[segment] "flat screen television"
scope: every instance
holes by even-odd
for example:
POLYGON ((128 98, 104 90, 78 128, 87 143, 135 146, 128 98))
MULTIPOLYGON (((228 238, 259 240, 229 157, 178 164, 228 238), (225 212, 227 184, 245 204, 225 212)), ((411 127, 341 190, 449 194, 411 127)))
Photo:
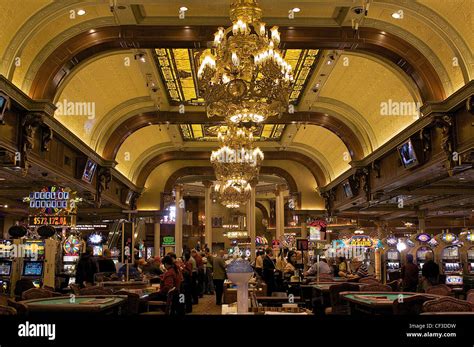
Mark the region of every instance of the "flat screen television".
POLYGON ((400 156, 403 166, 407 169, 418 165, 419 163, 412 141, 409 139, 399 146, 398 147, 398 152, 400 156))
POLYGON ((0 276, 10 276, 11 272, 12 263, 10 262, 0 262, 0 276))
POLYGON ((350 184, 349 181, 345 181, 342 186, 344 191, 345 196, 348 198, 352 198, 353 196, 353 192, 350 184))
POLYGON ((97 168, 97 163, 96 163, 90 159, 88 159, 86 163, 82 177, 82 180, 88 183, 92 183, 93 178, 96 170, 97 168))
POLYGON ((23 265, 23 269, 22 276, 41 276, 43 272, 43 264, 45 264, 41 261, 25 261, 23 265))

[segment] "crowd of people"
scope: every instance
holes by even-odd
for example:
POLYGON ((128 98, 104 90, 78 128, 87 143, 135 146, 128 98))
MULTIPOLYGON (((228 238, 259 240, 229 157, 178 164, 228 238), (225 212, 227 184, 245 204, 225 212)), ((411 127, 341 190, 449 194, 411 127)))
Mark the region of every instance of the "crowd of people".
MULTIPOLYGON (((217 305, 221 305, 224 289, 224 284, 226 277, 226 267, 230 259, 222 249, 214 256, 206 246, 203 250, 197 249, 186 249, 179 259, 175 253, 168 253, 162 260, 159 256, 146 260, 138 259, 132 264, 120 264, 116 266, 110 256, 110 251, 106 250, 102 256, 97 258, 92 255, 92 249, 88 247, 81 257, 77 266, 76 283, 81 286, 95 283, 95 274, 102 273, 114 273, 117 277, 138 280, 145 278, 157 279, 161 285, 159 291, 150 295, 148 300, 165 300, 168 293, 172 288, 176 288, 178 293, 184 294, 186 312, 192 312, 192 307, 199 303, 199 299, 206 295, 215 295, 217 305)), ((267 295, 271 296, 273 291, 288 292, 290 283, 300 281, 305 277, 317 276, 326 278, 343 277, 356 280, 373 274, 374 269, 369 269, 364 256, 353 258, 350 263, 343 257, 327 260, 324 256, 313 259, 312 263, 299 251, 282 248, 276 257, 273 248, 258 249, 255 260, 252 264, 255 271, 255 276, 265 282, 267 287, 267 295)), ((418 266, 413 263, 413 256, 408 254, 404 265, 401 270, 400 283, 404 291, 414 292, 418 291, 423 292, 428 287, 438 283, 439 267, 432 259, 428 258, 422 269, 422 275, 420 279, 418 266)))

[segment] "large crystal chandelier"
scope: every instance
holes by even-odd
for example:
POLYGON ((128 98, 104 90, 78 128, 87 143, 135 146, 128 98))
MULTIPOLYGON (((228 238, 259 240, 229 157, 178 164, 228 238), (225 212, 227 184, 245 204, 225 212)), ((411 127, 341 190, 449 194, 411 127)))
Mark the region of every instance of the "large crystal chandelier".
POLYGON ((261 21, 262 11, 259 7, 256 0, 232 0, 230 14, 233 25, 226 29, 220 27, 215 34, 214 43, 214 55, 210 53, 203 56, 198 73, 200 93, 205 98, 208 117, 217 116, 224 117, 227 121, 235 124, 244 122, 258 123, 263 121, 268 117, 280 114, 288 108, 290 85, 293 79, 291 65, 286 62, 278 48, 280 41, 280 35, 276 26, 267 31, 265 24, 261 21))

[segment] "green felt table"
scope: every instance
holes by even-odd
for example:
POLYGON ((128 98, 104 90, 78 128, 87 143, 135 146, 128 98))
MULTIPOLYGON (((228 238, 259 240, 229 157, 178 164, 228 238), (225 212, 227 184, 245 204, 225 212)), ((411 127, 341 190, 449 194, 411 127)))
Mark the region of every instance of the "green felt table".
POLYGON ((25 304, 30 312, 51 312, 64 313, 71 312, 94 313, 102 313, 111 310, 126 303, 127 297, 125 296, 76 296, 72 301, 70 297, 59 297, 35 299, 21 301, 21 303, 25 304), (92 301, 97 299, 110 299, 110 301, 103 303, 92 303, 92 301))
MULTIPOLYGON (((353 310, 351 311, 355 311, 372 314, 392 314, 392 309, 393 301, 400 299, 402 300, 413 296, 420 295, 420 293, 404 292, 341 292, 340 295, 342 300, 348 301, 353 310)), ((432 297, 434 299, 441 296, 437 295, 427 294, 423 293, 424 296, 432 297)))
MULTIPOLYGON (((313 284, 309 285, 314 288, 316 288, 315 289, 325 293, 329 292, 329 288, 334 285, 338 285, 341 283, 339 282, 335 282, 329 283, 331 282, 324 282, 326 283, 313 284)), ((350 283, 353 284, 360 286, 366 285, 366 283, 350 283)))

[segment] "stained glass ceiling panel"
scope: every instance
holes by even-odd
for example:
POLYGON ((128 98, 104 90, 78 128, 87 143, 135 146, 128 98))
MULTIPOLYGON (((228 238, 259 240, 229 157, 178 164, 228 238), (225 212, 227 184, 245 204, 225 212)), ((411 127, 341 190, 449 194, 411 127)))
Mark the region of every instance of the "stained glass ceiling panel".
MULTIPOLYGON (((223 132, 227 129, 227 125, 213 124, 181 124, 180 128, 182 136, 185 141, 217 141, 217 135, 219 131, 223 132)), ((259 126, 254 133, 254 137, 259 141, 278 141, 280 140, 286 125, 284 124, 264 124, 259 126)))
MULTIPOLYGON (((204 101, 199 95, 197 79, 197 67, 200 57, 204 51, 203 49, 155 49, 155 61, 159 71, 163 83, 166 87, 166 91, 169 103, 175 106, 180 104, 201 106, 204 105, 204 101)), ((285 58, 292 67, 294 74, 294 81, 290 95, 290 102, 295 105, 298 105, 317 62, 319 50, 314 50, 289 49, 282 51, 285 58)))

